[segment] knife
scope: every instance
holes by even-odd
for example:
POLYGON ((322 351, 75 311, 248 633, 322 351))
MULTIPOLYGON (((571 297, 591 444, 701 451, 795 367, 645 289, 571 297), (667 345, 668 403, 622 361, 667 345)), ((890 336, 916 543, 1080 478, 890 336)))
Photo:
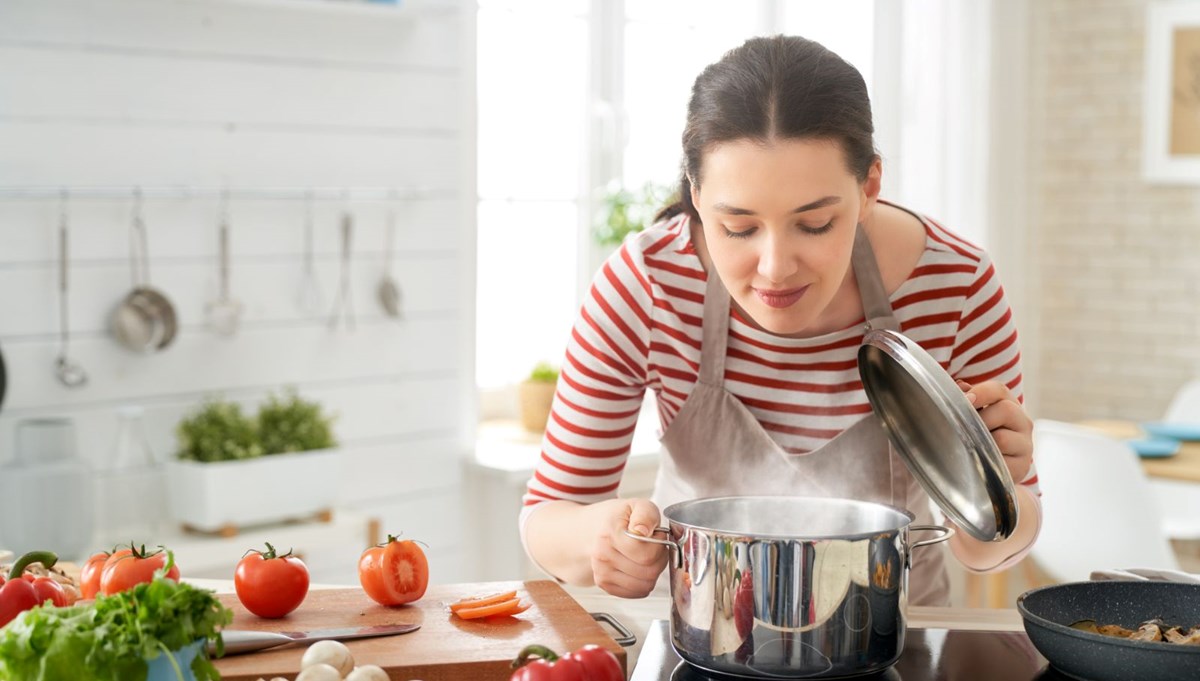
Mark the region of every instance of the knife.
MULTIPOLYGON (((226 630, 222 632, 225 656, 261 650, 294 643, 310 643, 321 640, 346 640, 387 636, 409 633, 420 629, 420 624, 397 624, 360 627, 336 628, 293 632, 267 632, 248 630, 226 630)), ((215 645, 210 643, 208 647, 210 655, 215 653, 215 645)))

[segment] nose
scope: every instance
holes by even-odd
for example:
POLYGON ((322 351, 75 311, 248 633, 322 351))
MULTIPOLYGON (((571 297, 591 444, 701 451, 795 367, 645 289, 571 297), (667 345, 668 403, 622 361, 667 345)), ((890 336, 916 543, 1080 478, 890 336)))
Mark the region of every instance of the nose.
POLYGON ((779 234, 771 234, 762 241, 762 247, 759 254, 757 271, 760 276, 771 282, 783 282, 787 280, 799 270, 795 251, 796 245, 789 242, 786 236, 779 234))

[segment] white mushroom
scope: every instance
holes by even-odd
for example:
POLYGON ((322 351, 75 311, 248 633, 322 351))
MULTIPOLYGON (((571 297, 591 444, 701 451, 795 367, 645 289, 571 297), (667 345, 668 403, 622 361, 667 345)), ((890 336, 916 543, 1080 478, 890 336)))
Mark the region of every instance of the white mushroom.
POLYGON ((338 681, 350 673, 355 667, 353 656, 345 645, 337 641, 323 640, 312 644, 304 653, 301 663, 301 670, 305 670, 314 665, 326 664, 334 668, 338 673, 338 681))
POLYGON ((373 665, 358 666, 346 677, 345 681, 390 681, 388 674, 380 667, 373 665))
POLYGON ((305 667, 296 678, 296 681, 342 681, 342 676, 337 669, 327 664, 321 663, 305 667))

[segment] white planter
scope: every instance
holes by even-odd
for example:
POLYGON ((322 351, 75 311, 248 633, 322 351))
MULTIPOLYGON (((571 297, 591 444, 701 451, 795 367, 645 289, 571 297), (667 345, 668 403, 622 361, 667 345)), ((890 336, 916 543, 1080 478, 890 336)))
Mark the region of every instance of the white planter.
POLYGON ((167 464, 171 514, 175 520, 195 529, 209 531, 303 518, 333 507, 337 496, 340 471, 340 455, 335 448, 287 454, 272 455, 247 460, 207 463, 188 461, 172 461, 167 464))

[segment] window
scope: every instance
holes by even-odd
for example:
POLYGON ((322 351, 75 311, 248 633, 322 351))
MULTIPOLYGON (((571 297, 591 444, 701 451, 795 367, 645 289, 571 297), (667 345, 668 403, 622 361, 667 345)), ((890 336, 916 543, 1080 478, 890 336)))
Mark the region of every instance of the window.
POLYGON ((692 81, 705 66, 753 35, 784 33, 804 35, 825 44, 857 66, 871 85, 875 0, 845 0, 836 3, 769 0, 733 3, 714 0, 575 0, 571 2, 480 0, 478 14, 478 133, 479 205, 477 320, 477 382, 483 394, 481 416, 498 416, 516 400, 487 398, 522 380, 537 361, 560 362, 582 293, 605 254, 591 243, 592 187, 601 190, 615 180, 633 189, 648 181, 674 185, 679 171, 681 133, 692 81))

